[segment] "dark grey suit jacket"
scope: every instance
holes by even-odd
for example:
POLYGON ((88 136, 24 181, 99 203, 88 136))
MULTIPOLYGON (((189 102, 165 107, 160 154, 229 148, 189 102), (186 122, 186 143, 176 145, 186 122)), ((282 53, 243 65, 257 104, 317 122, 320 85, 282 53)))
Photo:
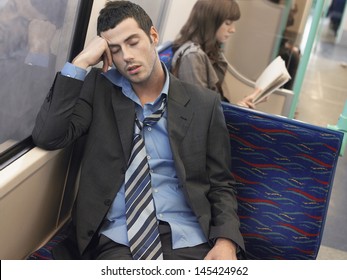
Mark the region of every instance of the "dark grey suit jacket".
MULTIPOLYGON (((76 226, 76 234, 79 250, 82 254, 98 230, 123 181, 131 149, 135 112, 135 104, 121 93, 121 89, 114 85, 97 70, 93 69, 83 82, 57 74, 56 79, 38 115, 32 136, 35 143, 40 147, 47 149, 57 149, 69 145, 82 135, 87 134, 86 146, 82 163, 79 190, 76 200, 74 217, 76 226)), ((167 107, 168 117, 168 131, 178 176, 183 188, 186 199, 197 217, 205 235, 210 240, 220 237, 230 238, 242 248, 244 248, 243 239, 239 230, 239 220, 236 212, 237 208, 235 183, 230 171, 230 151, 228 134, 218 94, 200 87, 181 82, 171 75, 167 107)))

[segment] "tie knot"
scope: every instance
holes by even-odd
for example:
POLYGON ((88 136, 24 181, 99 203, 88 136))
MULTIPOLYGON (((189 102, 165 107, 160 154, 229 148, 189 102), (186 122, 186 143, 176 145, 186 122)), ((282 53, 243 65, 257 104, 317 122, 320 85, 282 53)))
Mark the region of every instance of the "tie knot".
POLYGON ((144 126, 152 126, 156 124, 160 119, 163 115, 165 111, 166 107, 166 98, 163 98, 163 99, 160 106, 158 110, 153 113, 149 116, 144 119, 143 123, 141 123, 137 118, 136 121, 136 125, 139 126, 140 131, 143 127, 144 126))

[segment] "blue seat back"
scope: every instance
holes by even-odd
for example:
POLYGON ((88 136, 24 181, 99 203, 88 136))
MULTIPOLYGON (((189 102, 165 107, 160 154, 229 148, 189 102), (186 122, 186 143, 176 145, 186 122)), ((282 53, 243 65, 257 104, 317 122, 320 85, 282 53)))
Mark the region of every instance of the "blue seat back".
POLYGON ((170 41, 168 41, 162 44, 163 45, 158 46, 157 50, 161 61, 165 64, 169 71, 171 71, 171 66, 173 54, 172 46, 172 42, 170 41))
POLYGON ((241 231, 244 237, 248 258, 253 259, 316 259, 321 241, 334 175, 343 138, 343 133, 268 114, 224 103, 223 108, 230 137, 232 160, 232 172, 238 183, 238 192, 237 196, 239 205, 238 212, 241 224, 241 231))

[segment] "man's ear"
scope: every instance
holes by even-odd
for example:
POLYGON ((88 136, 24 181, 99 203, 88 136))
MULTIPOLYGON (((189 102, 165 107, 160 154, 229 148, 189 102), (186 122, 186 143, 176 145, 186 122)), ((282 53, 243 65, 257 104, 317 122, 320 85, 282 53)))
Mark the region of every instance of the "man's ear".
POLYGON ((150 37, 152 41, 155 45, 156 46, 158 45, 159 41, 159 34, 155 27, 153 25, 150 30, 150 37))

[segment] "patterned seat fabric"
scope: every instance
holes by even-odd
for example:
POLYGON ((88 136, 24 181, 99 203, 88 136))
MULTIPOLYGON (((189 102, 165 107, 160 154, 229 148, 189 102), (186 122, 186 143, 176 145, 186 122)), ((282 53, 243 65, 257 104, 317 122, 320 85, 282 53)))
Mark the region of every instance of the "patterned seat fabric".
POLYGON ((169 40, 168 42, 166 42, 160 46, 159 45, 158 51, 160 59, 166 66, 169 71, 171 71, 172 62, 173 54, 172 44, 169 40))
POLYGON ((230 137, 232 160, 232 172, 238 183, 238 190, 239 214, 241 225, 241 231, 245 240, 248 259, 315 259, 319 249, 336 166, 343 135, 339 132, 311 125, 277 116, 270 115, 228 104, 222 104, 230 137))
POLYGON ((72 227, 72 223, 71 222, 67 222, 58 232, 58 233, 53 236, 46 244, 34 252, 30 254, 27 258, 27 260, 53 260, 52 249, 60 243, 65 241, 68 237, 68 235, 72 227))

